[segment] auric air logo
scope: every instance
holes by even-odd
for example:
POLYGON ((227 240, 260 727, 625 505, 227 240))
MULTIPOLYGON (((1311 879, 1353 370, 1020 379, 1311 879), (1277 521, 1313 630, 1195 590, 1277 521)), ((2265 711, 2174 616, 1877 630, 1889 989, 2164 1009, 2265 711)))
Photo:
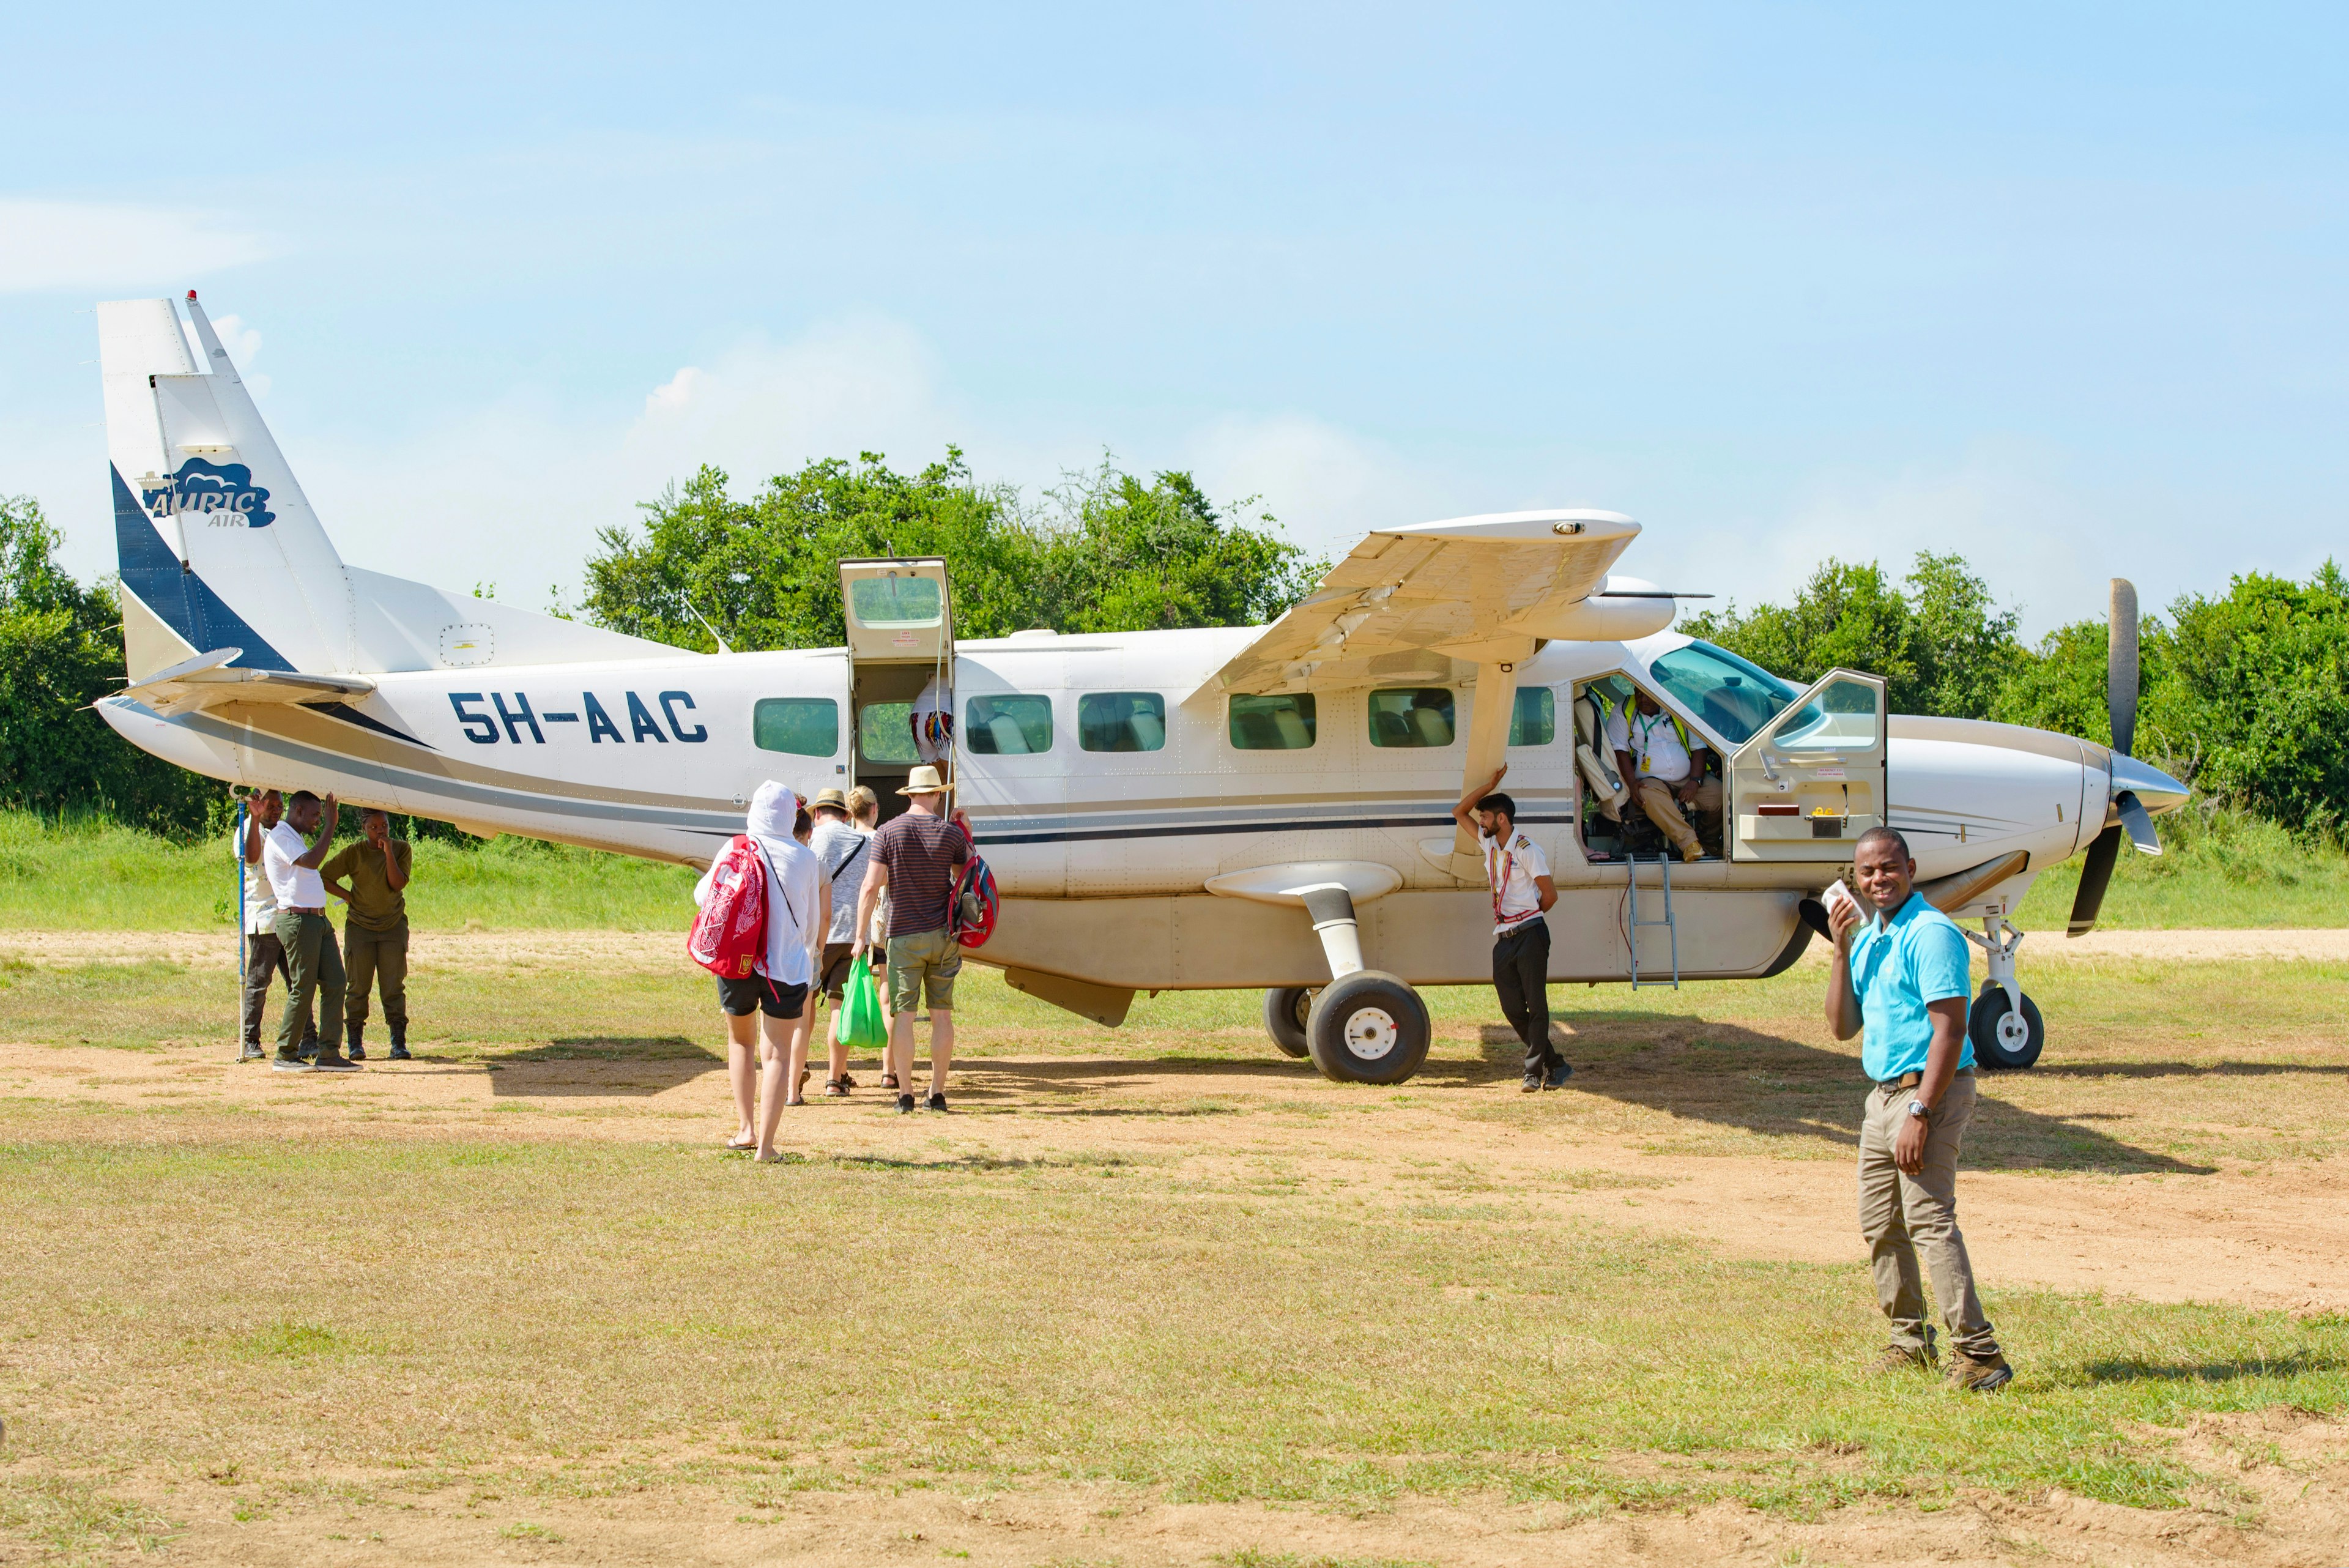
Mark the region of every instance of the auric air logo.
POLYGON ((141 489, 141 504, 158 521, 178 516, 191 517, 215 526, 261 528, 274 524, 274 514, 266 507, 269 491, 253 483, 249 467, 240 463, 214 464, 201 458, 189 458, 162 488, 141 489))

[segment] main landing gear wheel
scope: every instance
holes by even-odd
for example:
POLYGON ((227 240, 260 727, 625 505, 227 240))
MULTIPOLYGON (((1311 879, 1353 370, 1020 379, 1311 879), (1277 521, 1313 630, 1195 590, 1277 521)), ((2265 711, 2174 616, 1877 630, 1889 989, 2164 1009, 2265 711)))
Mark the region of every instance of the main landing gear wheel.
POLYGON ((1413 987, 1392 974, 1365 970, 1349 974, 1322 989, 1313 1002, 1305 1027, 1310 1056, 1322 1075, 1335 1082, 1392 1085, 1409 1079, 1425 1061, 1433 1033, 1425 1006, 1413 987))
POLYGON ((1313 987, 1290 987, 1268 990, 1264 1002, 1264 1023, 1274 1044, 1286 1056, 1303 1059, 1309 1054, 1308 1023, 1314 994, 1313 987))
POLYGON ((2019 1011, 2014 1008, 2003 985, 1988 981, 1971 1005, 1967 1026, 1978 1066, 1999 1071, 2026 1069, 2034 1064, 2044 1047, 2044 1029, 2041 1014, 2033 999, 2023 995, 2019 1011))

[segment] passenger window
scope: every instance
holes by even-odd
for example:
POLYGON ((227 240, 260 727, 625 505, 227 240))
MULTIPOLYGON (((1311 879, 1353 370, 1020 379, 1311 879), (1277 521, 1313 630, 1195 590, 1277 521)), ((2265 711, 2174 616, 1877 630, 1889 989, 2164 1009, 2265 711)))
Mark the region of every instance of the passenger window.
POLYGON ((757 701, 753 713, 753 743, 760 749, 792 754, 830 757, 839 750, 840 730, 838 703, 832 699, 775 698, 757 701))
POLYGON ((920 761, 909 723, 913 705, 909 702, 869 702, 858 714, 859 749, 863 760, 874 763, 910 764, 920 761))
POLYGON ((1155 693, 1085 693, 1079 698, 1080 749, 1088 752, 1155 752, 1165 745, 1164 701, 1155 693))
POLYGON ((1052 743, 1052 716, 1050 698, 1041 695, 999 694, 968 699, 963 736, 966 752, 973 755, 1040 753, 1050 750, 1052 743))
POLYGON ((1547 687, 1520 688, 1516 692, 1507 742, 1507 746, 1547 746, 1554 741, 1556 733, 1555 691, 1547 687))
POLYGON ((1308 694, 1232 697, 1228 704, 1228 732, 1230 742, 1236 750, 1286 751, 1309 749, 1315 742, 1317 732, 1316 696, 1308 694))
POLYGON ((1454 696, 1450 691, 1442 687, 1376 690, 1369 695, 1369 735, 1374 746, 1402 748, 1433 748, 1452 745, 1455 733, 1454 696))

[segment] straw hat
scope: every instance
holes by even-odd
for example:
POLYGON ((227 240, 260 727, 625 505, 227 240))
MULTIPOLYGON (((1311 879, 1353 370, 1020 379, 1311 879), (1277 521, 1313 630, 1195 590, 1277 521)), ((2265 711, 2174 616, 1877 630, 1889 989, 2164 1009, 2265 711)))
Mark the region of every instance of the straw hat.
POLYGON ((819 791, 818 794, 809 803, 811 808, 832 808, 846 813, 848 809, 847 800, 842 791, 833 787, 828 787, 819 791))
POLYGON ((895 793, 905 795, 945 793, 952 787, 943 781, 936 768, 929 763, 914 766, 910 773, 907 784, 895 793))

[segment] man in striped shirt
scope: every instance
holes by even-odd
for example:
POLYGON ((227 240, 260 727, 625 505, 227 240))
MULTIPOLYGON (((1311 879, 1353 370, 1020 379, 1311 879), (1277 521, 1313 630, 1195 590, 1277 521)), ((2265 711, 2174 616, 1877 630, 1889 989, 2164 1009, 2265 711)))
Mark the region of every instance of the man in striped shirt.
POLYGON ((1532 839, 1516 827, 1514 799, 1495 789, 1507 770, 1504 764, 1482 787, 1469 791, 1454 808, 1454 820, 1475 830, 1483 855, 1493 903, 1495 985, 1503 1011, 1525 1045, 1524 1093, 1559 1088, 1573 1071, 1550 1043, 1547 987, 1551 941, 1545 916, 1557 895, 1545 854, 1532 839))
POLYGON ((932 1020, 930 1088, 923 1105, 938 1113, 949 1109, 944 1093, 953 1049, 953 983, 961 965, 961 949, 952 929, 952 905, 957 878, 971 852, 968 827, 945 816, 947 788, 936 767, 924 763, 912 769, 905 787, 897 792, 909 797, 909 809, 883 826, 872 841, 869 867, 859 896, 853 953, 864 951, 874 908, 885 893, 890 901, 886 974, 892 1035, 885 1061, 885 1083, 895 1078, 901 1115, 916 1108, 912 1088, 915 1014, 926 1000, 932 1020))

